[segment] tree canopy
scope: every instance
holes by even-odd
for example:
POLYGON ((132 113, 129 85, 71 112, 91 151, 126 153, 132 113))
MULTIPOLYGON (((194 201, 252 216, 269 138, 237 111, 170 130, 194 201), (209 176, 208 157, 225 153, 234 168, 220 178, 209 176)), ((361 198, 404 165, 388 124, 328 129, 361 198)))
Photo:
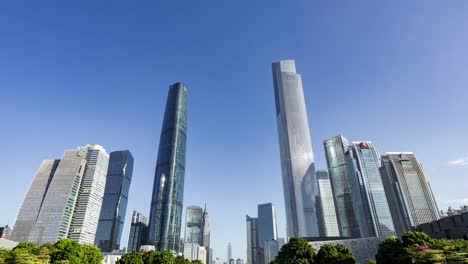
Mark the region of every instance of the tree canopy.
POLYGON ((339 244, 324 244, 320 249, 317 255, 316 259, 316 263, 321 264, 355 264, 356 261, 352 253, 348 248, 343 245, 339 244))

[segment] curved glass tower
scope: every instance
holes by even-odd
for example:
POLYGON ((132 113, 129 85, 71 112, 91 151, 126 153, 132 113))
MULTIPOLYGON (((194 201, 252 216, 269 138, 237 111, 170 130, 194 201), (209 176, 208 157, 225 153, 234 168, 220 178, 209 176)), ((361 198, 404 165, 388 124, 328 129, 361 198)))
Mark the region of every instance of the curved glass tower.
POLYGON ((179 248, 182 212, 183 208, 183 200, 185 165, 186 145, 187 99, 187 89, 182 83, 178 82, 170 86, 167 99, 165 112, 160 139, 152 196, 149 226, 148 243, 155 245, 159 251, 167 250, 179 252, 179 248))
POLYGON ((317 209, 318 194, 313 155, 301 77, 296 71, 295 62, 292 60, 285 60, 279 62, 273 63, 272 67, 275 97, 277 122, 278 129, 285 204, 286 211, 287 233, 287 237, 319 237, 317 209))

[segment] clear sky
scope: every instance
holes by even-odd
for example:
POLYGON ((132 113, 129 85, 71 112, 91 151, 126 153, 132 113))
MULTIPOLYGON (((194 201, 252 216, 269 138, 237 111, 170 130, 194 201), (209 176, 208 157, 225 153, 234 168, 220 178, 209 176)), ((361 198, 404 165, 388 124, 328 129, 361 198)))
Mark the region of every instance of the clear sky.
MULTIPOLYGON (((60 158, 64 150, 89 143, 101 144, 109 151, 129 149, 136 158, 127 212, 136 209, 148 215, 161 126, 168 86, 178 80, 188 85, 188 140, 184 206, 206 204, 212 219, 212 242, 215 256, 225 260, 227 242, 233 243, 233 256, 246 258, 245 213, 255 217, 258 203, 272 202, 277 206, 279 235, 285 235, 284 206, 271 69, 271 62, 283 59, 295 59, 298 72, 302 75, 310 128, 317 168, 326 168, 322 140, 341 133, 351 140, 373 140, 380 151, 413 151, 424 165, 440 208, 467 202, 468 170, 468 1, 405 1, 354 1, 188 0, 184 1, 5 1, 0 4, 0 141, 4 151, 0 152, 2 188, 0 195, 0 225, 12 224, 35 172, 43 159, 60 158)), ((129 217, 129 212, 122 242, 126 246, 129 217)))

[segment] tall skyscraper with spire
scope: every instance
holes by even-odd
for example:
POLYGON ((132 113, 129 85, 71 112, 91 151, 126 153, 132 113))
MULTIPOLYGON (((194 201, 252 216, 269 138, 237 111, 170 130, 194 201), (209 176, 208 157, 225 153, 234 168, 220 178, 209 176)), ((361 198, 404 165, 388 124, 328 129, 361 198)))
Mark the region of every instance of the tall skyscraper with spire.
POLYGON ((272 67, 277 121, 279 140, 285 204, 287 228, 287 237, 319 237, 318 219, 319 219, 316 200, 318 197, 317 183, 315 175, 314 159, 312 149, 301 77, 296 71, 295 62, 292 60, 285 60, 273 63, 272 67))
POLYGON ((211 234, 210 219, 206 207, 206 203, 203 212, 202 217, 201 244, 207 251, 206 258, 206 263, 212 264, 212 254, 210 246, 210 238, 211 234))
POLYGON ((169 87, 168 95, 160 139, 152 196, 150 213, 148 242, 156 246, 157 250, 167 250, 179 252, 179 248, 183 202, 185 167, 186 143, 187 109, 187 88, 182 83, 178 82, 169 87))

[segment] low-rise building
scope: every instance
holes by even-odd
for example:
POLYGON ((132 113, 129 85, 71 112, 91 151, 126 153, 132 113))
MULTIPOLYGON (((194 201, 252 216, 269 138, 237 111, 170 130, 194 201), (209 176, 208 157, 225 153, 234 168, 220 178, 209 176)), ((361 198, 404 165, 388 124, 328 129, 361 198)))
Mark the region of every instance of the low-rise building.
POLYGON ((462 239, 468 239, 468 212, 464 213, 450 216, 434 221, 417 226, 414 230, 423 232, 427 234, 432 238, 462 239))

